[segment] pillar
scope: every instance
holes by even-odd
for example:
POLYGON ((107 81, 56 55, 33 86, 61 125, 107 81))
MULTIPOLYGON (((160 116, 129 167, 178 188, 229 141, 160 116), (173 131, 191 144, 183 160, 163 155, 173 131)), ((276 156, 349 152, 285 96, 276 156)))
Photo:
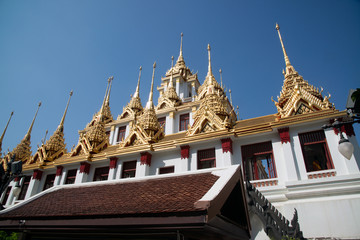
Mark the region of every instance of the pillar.
POLYGON ((92 165, 87 162, 81 162, 80 164, 80 168, 78 174, 76 175, 75 184, 82 183, 87 181, 89 172, 90 172, 90 166, 92 165))
POLYGON ((232 156, 233 152, 232 143, 233 143, 231 139, 232 138, 223 138, 225 139, 221 139, 222 149, 222 166, 220 166, 217 164, 216 166, 220 167, 224 167, 231 166, 232 164, 232 156))
POLYGON ((109 169, 108 180, 112 180, 116 178, 117 161, 119 159, 116 157, 111 157, 110 160, 109 169))
POLYGON ((38 192, 40 185, 43 172, 42 171, 37 169, 38 170, 34 170, 32 178, 30 181, 29 185, 25 198, 25 200, 36 194, 38 192))
POLYGON ((54 186, 61 185, 61 181, 63 170, 63 166, 57 166, 56 175, 56 176, 54 180, 54 186))
POLYGON ((165 129, 166 134, 172 134, 174 133, 174 129, 175 121, 174 112, 169 112, 169 114, 170 115, 166 116, 166 122, 165 126, 166 130, 165 129))
POLYGON ((141 152, 140 155, 141 155, 140 160, 140 164, 138 161, 137 166, 136 173, 136 177, 143 177, 149 175, 149 172, 151 164, 151 159, 152 155, 148 152, 141 152))

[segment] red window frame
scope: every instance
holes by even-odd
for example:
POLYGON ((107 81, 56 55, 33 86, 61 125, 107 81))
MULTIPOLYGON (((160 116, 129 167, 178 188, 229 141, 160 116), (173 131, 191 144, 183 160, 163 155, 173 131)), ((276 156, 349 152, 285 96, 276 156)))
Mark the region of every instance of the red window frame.
POLYGON ((119 127, 117 139, 117 142, 121 142, 124 138, 125 139, 126 130, 126 126, 122 126, 120 127, 119 127))
POLYGON ((159 174, 165 174, 174 173, 174 166, 167 166, 169 167, 165 167, 159 168, 159 174))
POLYGON ((19 196, 17 200, 24 200, 29 186, 31 180, 31 176, 25 176, 23 182, 19 196))
POLYGON ((68 170, 67 172, 67 176, 65 182, 65 184, 74 184, 75 182, 76 177, 77 173, 77 169, 71 169, 73 170, 68 170))
POLYGON ((54 182, 55 180, 56 174, 48 174, 46 177, 43 189, 43 191, 50 188, 54 186, 54 182))
POLYGON ((184 114, 180 115, 179 120, 179 131, 184 131, 188 129, 189 121, 189 113, 184 114))
POLYGON ((243 172, 244 178, 250 181, 253 180, 260 180, 276 178, 277 176, 275 161, 271 141, 266 142, 258 143, 255 144, 245 145, 241 147, 242 151, 243 167, 244 165, 243 172), (266 160, 266 166, 263 165, 262 161, 261 162, 261 166, 258 166, 259 160, 265 160, 266 160), (265 174, 260 174, 263 172, 265 174))
POLYGON ((198 165, 197 169, 202 169, 216 167, 216 157, 215 148, 209 148, 211 149, 198 150, 197 154, 197 158, 199 160, 197 161, 198 165))
POLYGON ((160 125, 161 128, 162 126, 165 131, 166 121, 166 117, 162 117, 158 118, 158 121, 160 125))
POLYGON ((136 172, 136 168, 137 162, 135 159, 134 161, 130 161, 124 162, 123 161, 122 172, 121 178, 130 178, 135 177, 136 172))
POLYGON ((108 179, 109 171, 109 166, 104 167, 96 168, 94 174, 93 181, 104 181, 108 179))
POLYGON ((303 133, 299 133, 299 138, 303 155, 306 171, 309 172, 320 171, 325 170, 334 169, 333 163, 327 143, 325 134, 323 130, 314 131, 303 133), (320 152, 318 151, 320 147, 320 152))

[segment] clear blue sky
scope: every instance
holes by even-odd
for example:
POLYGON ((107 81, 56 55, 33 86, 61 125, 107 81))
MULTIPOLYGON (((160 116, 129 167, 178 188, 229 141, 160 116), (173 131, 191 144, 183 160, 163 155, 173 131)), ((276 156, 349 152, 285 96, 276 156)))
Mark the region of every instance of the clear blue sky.
MULTIPOLYGON (((139 65, 143 67, 140 96, 144 105, 148 97, 153 63, 156 59, 155 85, 160 86, 160 79, 170 67, 172 54, 177 59, 179 53, 180 33, 184 33, 183 51, 186 65, 197 73, 202 84, 207 72, 207 43, 211 44, 213 69, 216 79, 220 80, 218 69, 223 69, 223 83, 232 90, 233 104, 239 106, 240 118, 245 119, 276 113, 276 109, 270 97, 279 95, 283 81, 282 70, 285 64, 275 25, 279 23, 283 39, 291 62, 297 71, 314 86, 324 88, 324 94, 332 93, 331 100, 339 110, 344 110, 349 89, 360 87, 360 1, 173 1, 94 1, 90 0, 64 1, 10 1, 0 0, 0 130, 2 134, 11 111, 15 112, 3 142, 3 151, 12 150, 24 136, 28 129, 39 101, 43 103, 32 131, 32 151, 35 152, 47 128, 51 135, 58 126, 66 104, 70 89, 74 90, 65 124, 65 137, 68 149, 78 141, 78 130, 82 130, 100 108, 105 91, 108 76, 114 76, 110 105, 115 119, 120 114, 136 87, 139 65)), ((155 97, 157 103, 157 91, 155 97)))

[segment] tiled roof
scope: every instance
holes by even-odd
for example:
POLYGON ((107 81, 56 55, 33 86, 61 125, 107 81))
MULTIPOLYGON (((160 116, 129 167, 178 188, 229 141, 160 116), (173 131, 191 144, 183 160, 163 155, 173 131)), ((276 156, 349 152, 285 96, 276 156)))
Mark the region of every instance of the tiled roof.
POLYGON ((48 219, 55 218, 89 218, 98 217, 145 216, 148 214, 159 214, 178 215, 197 212, 201 213, 205 209, 199 209, 194 207, 194 203, 203 197, 213 185, 219 177, 208 173, 193 174, 180 176, 166 177, 137 181, 114 181, 92 184, 68 185, 46 192, 42 195, 12 209, 0 214, 0 219, 39 219, 44 218, 48 219))

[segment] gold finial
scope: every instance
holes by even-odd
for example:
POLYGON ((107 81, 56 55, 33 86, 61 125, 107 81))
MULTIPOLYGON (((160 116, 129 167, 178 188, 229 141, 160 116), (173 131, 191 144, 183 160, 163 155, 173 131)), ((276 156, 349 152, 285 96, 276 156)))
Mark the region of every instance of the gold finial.
POLYGON ((24 139, 29 140, 30 140, 31 133, 34 123, 40 107, 41 106, 41 102, 39 102, 38 107, 32 122, 29 128, 27 133, 24 138, 24 139))
POLYGON ((154 77, 156 65, 156 60, 153 65, 153 71, 152 78, 151 87, 149 95, 149 97, 148 101, 146 105, 146 108, 151 109, 155 108, 154 107, 153 100, 153 93, 154 77))
POLYGON ((109 104, 110 94, 111 90, 112 82, 114 78, 113 76, 112 76, 108 78, 108 82, 110 83, 109 89, 107 93, 107 97, 106 102, 107 106, 109 104))
POLYGON ((46 137, 48 133, 48 130, 46 130, 45 135, 41 142, 42 142, 42 145, 45 143, 46 137))
POLYGON ((111 82, 111 78, 112 77, 108 78, 107 82, 108 82, 105 94, 102 105, 100 111, 100 118, 99 118, 100 120, 103 114, 103 111, 105 107, 105 105, 107 98, 109 87, 111 82))
POLYGON ((14 112, 12 111, 9 118, 5 128, 0 138, 0 155, 1 157, 2 143, 3 139, 7 129, 10 121, 12 117, 14 112))
POLYGON ((60 124, 58 128, 60 128, 60 131, 63 131, 63 127, 64 123, 68 108, 70 101, 71 98, 73 94, 73 90, 71 90, 69 96, 67 104, 62 118, 60 124))
POLYGON ((183 40, 183 33, 181 33, 181 38, 180 51, 180 56, 184 55, 183 54, 182 52, 183 40))
POLYGON ((210 52, 211 48, 210 49, 210 45, 209 43, 207 47, 208 53, 208 74, 206 75, 210 76, 214 75, 212 73, 211 60, 211 56, 210 52))
POLYGON ((280 32, 280 28, 278 24, 276 22, 276 29, 278 32, 279 37, 283 51, 285 61, 286 65, 286 66, 290 66, 291 64, 287 55, 283 42, 280 32))
POLYGON ((171 60, 172 60, 171 67, 171 74, 169 82, 168 87, 173 87, 173 73, 172 68, 173 70, 173 64, 174 58, 172 55, 171 60))
POLYGON ((141 76, 142 66, 140 66, 139 70, 139 74, 138 81, 136 89, 134 96, 134 98, 139 97, 139 89, 141 76))
POLYGON ((231 88, 230 90, 229 88, 230 101, 231 105, 233 105, 232 102, 232 101, 231 88))
POLYGON ((221 83, 221 89, 223 87, 222 76, 222 69, 220 68, 219 70, 221 83))

